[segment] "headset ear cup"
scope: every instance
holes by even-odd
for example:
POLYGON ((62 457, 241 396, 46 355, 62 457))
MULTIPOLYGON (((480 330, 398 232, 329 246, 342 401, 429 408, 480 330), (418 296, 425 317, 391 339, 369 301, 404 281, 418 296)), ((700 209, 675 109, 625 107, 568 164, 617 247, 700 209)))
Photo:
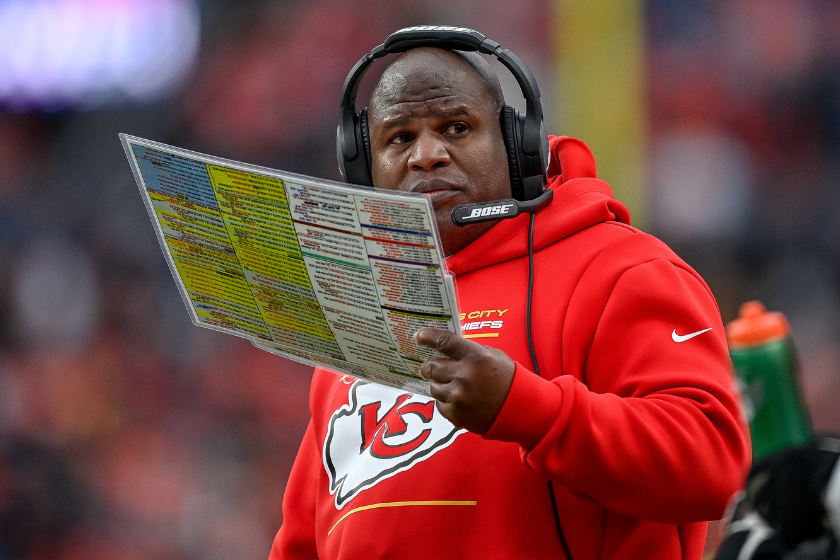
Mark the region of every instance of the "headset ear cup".
POLYGON ((340 171, 345 182, 358 185, 372 185, 370 169, 370 158, 369 141, 363 143, 363 137, 367 140, 367 119, 365 111, 358 115, 342 108, 342 119, 337 130, 336 146, 340 171), (345 156, 345 151, 348 147, 348 152, 355 153, 351 160, 345 156), (352 136, 349 140, 347 132, 352 132, 352 136), (347 144, 351 139, 354 145, 348 146, 347 144))
POLYGON ((520 199, 523 193, 523 185, 519 159, 520 147, 519 135, 517 126, 519 118, 518 111, 510 106, 506 105, 502 109, 500 115, 500 120, 502 135, 506 150, 512 194, 513 198, 520 199))
POLYGON ((361 111, 358 121, 359 135, 361 146, 361 150, 364 157, 368 180, 367 184, 373 186, 372 175, 372 155, 368 124, 368 114, 367 107, 361 111))

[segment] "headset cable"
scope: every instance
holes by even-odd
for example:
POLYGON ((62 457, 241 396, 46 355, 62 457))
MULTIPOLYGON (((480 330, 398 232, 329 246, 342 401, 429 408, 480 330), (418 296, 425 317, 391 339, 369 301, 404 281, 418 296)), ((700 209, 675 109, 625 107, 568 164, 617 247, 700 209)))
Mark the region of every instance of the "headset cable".
MULTIPOLYGON (((533 238, 536 213, 531 213, 529 226, 528 241, 529 274, 527 298, 526 313, 526 330, 529 349, 535 373, 540 376, 539 368, 533 342, 531 320, 532 301, 534 274, 534 261, 533 238)), ((573 560, 561 526, 557 504, 552 481, 548 479, 548 488, 556 529, 567 560, 573 560)))

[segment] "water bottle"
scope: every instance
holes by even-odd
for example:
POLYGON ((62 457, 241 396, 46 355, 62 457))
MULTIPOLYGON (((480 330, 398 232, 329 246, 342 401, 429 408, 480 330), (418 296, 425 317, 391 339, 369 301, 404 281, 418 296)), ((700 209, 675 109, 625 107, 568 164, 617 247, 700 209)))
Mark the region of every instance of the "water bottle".
POLYGON ((726 331, 730 352, 746 415, 749 420, 754 460, 787 448, 807 444, 813 438, 813 429, 807 409, 802 398, 799 383, 799 365, 790 335, 789 323, 781 312, 768 312, 760 301, 748 301, 741 306, 738 318, 727 324, 726 331))

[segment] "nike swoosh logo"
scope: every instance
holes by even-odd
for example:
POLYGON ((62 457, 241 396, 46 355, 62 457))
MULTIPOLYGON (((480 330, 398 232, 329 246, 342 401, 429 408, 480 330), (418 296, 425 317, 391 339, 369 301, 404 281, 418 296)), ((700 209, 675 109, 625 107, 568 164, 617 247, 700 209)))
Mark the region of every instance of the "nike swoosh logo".
POLYGON ((676 328, 672 333, 672 338, 674 342, 680 343, 688 340, 706 332, 712 330, 712 328, 706 328, 708 329, 701 330, 696 332, 681 336, 676 333, 676 328))

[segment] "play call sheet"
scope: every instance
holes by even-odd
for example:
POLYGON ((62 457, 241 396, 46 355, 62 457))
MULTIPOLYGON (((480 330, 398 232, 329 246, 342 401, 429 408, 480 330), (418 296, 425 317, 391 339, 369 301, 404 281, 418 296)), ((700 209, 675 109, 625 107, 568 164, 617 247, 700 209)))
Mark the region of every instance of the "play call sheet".
POLYGON ((249 338, 260 348, 341 372, 421 393, 429 392, 417 370, 424 360, 437 355, 434 350, 414 344, 411 335, 425 325, 457 332, 457 312, 451 278, 444 272, 430 201, 422 197, 357 188, 318 179, 257 168, 123 135, 123 142, 167 258, 196 324, 249 338))

